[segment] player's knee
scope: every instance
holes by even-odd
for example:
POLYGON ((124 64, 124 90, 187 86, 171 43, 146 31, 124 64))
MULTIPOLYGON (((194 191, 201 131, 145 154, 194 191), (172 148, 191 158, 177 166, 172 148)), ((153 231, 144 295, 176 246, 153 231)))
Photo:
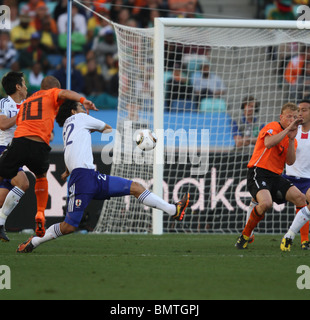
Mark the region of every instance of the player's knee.
POLYGON ((259 204, 261 208, 262 212, 265 212, 272 208, 273 204, 273 202, 269 200, 266 200, 264 201, 259 204))
POLYGON ((300 192, 300 194, 299 192, 297 196, 296 194, 295 200, 295 204, 298 208, 299 207, 306 205, 306 195, 300 192))
POLYGON ((24 172, 19 172, 16 177, 15 177, 11 180, 11 184, 14 186, 16 186, 25 192, 29 189, 29 181, 27 177, 24 172))
POLYGON ((145 189, 141 184, 134 181, 135 182, 132 182, 130 190, 130 194, 136 197, 137 199, 145 190, 145 189))
POLYGON ((65 235, 75 232, 77 228, 65 222, 62 222, 60 225, 60 230, 63 236, 64 235, 65 235))

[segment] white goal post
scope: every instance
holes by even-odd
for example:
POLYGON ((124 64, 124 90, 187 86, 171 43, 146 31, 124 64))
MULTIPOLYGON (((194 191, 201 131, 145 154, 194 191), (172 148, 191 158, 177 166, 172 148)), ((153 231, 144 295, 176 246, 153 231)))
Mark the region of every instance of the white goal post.
MULTIPOLYGON (((161 18, 155 18, 154 31, 154 104, 157 108, 154 108, 154 129, 160 129, 164 128, 163 120, 164 116, 164 69, 164 54, 165 32, 165 27, 171 26, 174 27, 197 27, 210 28, 215 27, 220 28, 273 29, 288 29, 295 30, 298 28, 297 21, 282 21, 260 20, 244 20, 210 19, 161 18)), ((162 198, 163 192, 162 184, 164 173, 163 175, 164 168, 163 163, 164 147, 164 143, 163 139, 159 139, 155 152, 153 172, 154 177, 153 188, 153 192, 162 198)), ((153 209, 153 234, 163 234, 163 227, 162 214, 158 209, 153 209)))
MULTIPOLYGON (((246 166, 253 149, 253 145, 237 147, 234 134, 243 117, 243 101, 245 97, 251 98, 248 102, 255 102, 257 125, 250 128, 253 132, 258 130, 258 126, 278 119, 281 106, 288 101, 298 102, 303 91, 284 80, 284 72, 290 60, 303 54, 310 43, 309 31, 298 29, 296 21, 156 18, 154 28, 147 29, 133 28, 112 23, 117 37, 119 64, 119 97, 117 129, 121 138, 115 140, 111 173, 138 181, 169 202, 176 202, 185 191, 190 190, 191 200, 185 220, 179 223, 171 220, 167 215, 155 209, 151 212, 144 206, 131 199, 115 199, 105 202, 95 232, 137 232, 159 234, 171 232, 204 233, 226 232, 235 233, 243 229, 247 207, 251 198, 246 188, 246 166), (121 139, 128 134, 127 119, 135 130, 144 127, 152 128, 158 136, 157 147, 150 153, 141 155, 134 161, 127 161, 137 153, 129 150, 121 139), (203 80, 197 82, 201 85, 196 89, 197 78, 206 64, 209 68, 208 75, 212 74, 212 89, 203 87, 203 80), (177 92, 174 86, 174 76, 180 83, 177 92), (137 117, 132 116, 133 106, 137 117)), ((275 205, 273 210, 260 225, 259 232, 283 233, 293 219, 294 211, 289 205, 279 206, 275 205)))

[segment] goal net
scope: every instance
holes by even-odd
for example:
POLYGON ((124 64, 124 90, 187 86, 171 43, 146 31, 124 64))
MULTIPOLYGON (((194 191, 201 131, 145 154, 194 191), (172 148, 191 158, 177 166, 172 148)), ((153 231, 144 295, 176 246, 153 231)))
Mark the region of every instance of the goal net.
MULTIPOLYGON (((157 214, 164 233, 179 232, 194 233, 239 232, 243 229, 251 197, 246 188, 246 168, 254 147, 254 141, 261 127, 269 122, 279 120, 280 110, 283 104, 289 101, 296 103, 310 93, 310 84, 303 80, 306 76, 307 69, 299 70, 300 76, 292 80, 296 71, 287 72, 292 60, 296 62, 306 54, 310 40, 309 31, 296 28, 296 22, 244 21, 193 19, 159 19, 163 32, 156 28, 146 29, 134 28, 113 24, 117 36, 119 65, 119 95, 117 131, 114 141, 111 174, 138 181, 151 191, 156 180, 164 199, 169 202, 177 202, 184 192, 190 192, 190 202, 186 216, 182 222, 177 222, 164 213, 162 216, 141 204, 134 197, 114 198, 105 202, 95 232, 134 232, 151 233, 157 214), (155 130, 159 138, 154 161, 154 151, 142 152, 136 146, 134 140, 135 132, 143 127, 155 130), (244 121, 245 111, 251 108, 244 105, 251 105, 255 122, 251 125, 244 121), (160 168, 155 171, 153 163, 160 168), (240 135, 249 139, 240 140, 240 135)), ((275 205, 259 225, 258 232, 279 233, 286 232, 294 216, 294 209, 290 204, 275 205)))

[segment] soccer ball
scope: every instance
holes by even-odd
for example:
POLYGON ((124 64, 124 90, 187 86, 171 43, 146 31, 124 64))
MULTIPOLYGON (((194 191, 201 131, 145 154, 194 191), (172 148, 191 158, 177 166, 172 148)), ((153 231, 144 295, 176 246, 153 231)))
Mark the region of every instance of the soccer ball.
POLYGON ((155 134, 155 133, 148 129, 144 129, 139 132, 136 137, 136 143, 139 148, 143 151, 149 151, 155 148, 157 142, 157 138, 155 134))

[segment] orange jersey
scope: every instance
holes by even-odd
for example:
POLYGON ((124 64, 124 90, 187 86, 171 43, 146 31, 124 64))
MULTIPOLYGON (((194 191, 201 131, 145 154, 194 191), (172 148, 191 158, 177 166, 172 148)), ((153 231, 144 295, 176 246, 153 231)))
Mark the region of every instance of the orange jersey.
POLYGON ((41 90, 35 93, 31 96, 22 104, 16 120, 17 128, 14 135, 15 138, 29 136, 38 136, 41 138, 49 145, 49 143, 54 125, 54 121, 57 114, 59 108, 63 101, 58 99, 58 94, 62 89, 55 88, 47 90, 41 90))
MULTIPOLYGON (((265 147, 264 140, 267 135, 272 136, 280 133, 283 129, 279 122, 271 122, 264 127, 260 132, 258 136, 252 156, 248 164, 248 168, 259 167, 273 172, 279 174, 283 172, 285 165, 289 142, 289 139, 286 135, 281 142, 275 146, 269 149, 265 147)), ((297 141, 295 138, 295 152, 297 147, 297 141)))

